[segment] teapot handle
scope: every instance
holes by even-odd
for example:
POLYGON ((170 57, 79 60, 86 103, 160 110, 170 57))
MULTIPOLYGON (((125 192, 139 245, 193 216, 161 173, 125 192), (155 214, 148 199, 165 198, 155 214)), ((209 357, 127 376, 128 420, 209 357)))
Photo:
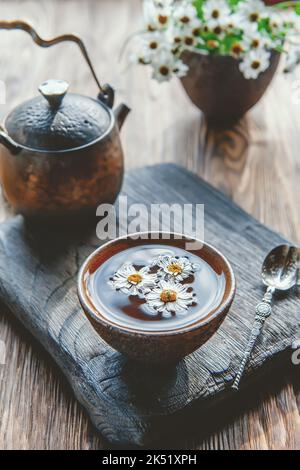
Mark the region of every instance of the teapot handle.
POLYGON ((94 78, 99 89, 99 93, 98 98, 108 106, 111 107, 113 106, 114 98, 114 90, 109 84, 101 85, 98 79, 95 71, 89 56, 86 48, 82 40, 77 35, 73 34, 65 34, 48 40, 41 38, 32 26, 28 23, 21 20, 13 20, 11 21, 0 21, 0 29, 9 30, 23 30, 28 33, 29 33, 35 43, 40 46, 46 48, 59 43, 68 41, 76 43, 80 49, 89 68, 94 78))

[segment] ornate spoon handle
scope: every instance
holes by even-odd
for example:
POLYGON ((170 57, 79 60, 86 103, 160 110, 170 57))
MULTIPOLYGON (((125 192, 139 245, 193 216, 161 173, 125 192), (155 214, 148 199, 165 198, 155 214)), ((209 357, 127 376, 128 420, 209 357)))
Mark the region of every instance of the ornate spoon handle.
POLYGON ((248 343, 245 352, 234 382, 232 386, 233 389, 238 390, 241 379, 247 363, 251 355, 253 349, 255 345, 256 341, 260 334, 263 328, 266 319, 271 315, 272 311, 271 303, 272 301, 272 296, 275 290, 275 288, 268 287, 262 301, 256 307, 256 315, 254 323, 248 343))

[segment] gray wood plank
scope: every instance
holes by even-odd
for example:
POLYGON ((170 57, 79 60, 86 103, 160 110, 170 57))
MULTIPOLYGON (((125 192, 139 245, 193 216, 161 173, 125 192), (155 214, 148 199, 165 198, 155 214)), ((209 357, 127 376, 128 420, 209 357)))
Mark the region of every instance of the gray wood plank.
MULTIPOLYGON (((166 433, 175 425, 177 418, 182 421, 186 409, 189 421, 193 414, 198 420, 206 406, 232 395, 230 385, 242 355, 253 322, 255 305, 261 298, 263 291, 260 281, 260 267, 266 253, 275 245, 283 242, 283 238, 263 226, 220 193, 194 175, 177 166, 167 164, 135 170, 126 175, 123 194, 128 196, 128 203, 205 203, 205 240, 219 248, 230 260, 235 271, 238 286, 237 295, 231 310, 222 326, 209 342, 174 368, 154 372, 133 364, 100 340, 82 313, 76 294, 76 279, 79 267, 89 253, 100 244, 94 237, 94 227, 88 232, 71 231, 67 235, 60 226, 55 230, 48 227, 34 227, 26 225, 21 217, 15 217, 0 226, 0 296, 9 308, 38 339, 55 360, 68 379, 78 399, 86 409, 97 429, 112 443, 146 445, 162 433, 166 433)), ((273 315, 266 325, 263 336, 258 343, 246 373, 250 377, 264 365, 290 349, 293 339, 299 335, 300 320, 298 295, 295 290, 289 297, 277 296, 273 315)))

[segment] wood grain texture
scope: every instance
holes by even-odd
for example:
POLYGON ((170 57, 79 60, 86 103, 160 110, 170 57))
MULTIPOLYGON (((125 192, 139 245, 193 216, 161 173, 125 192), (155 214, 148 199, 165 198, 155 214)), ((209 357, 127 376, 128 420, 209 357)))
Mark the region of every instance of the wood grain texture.
MULTIPOLYGON (((159 371, 136 365, 112 349, 101 340, 83 314, 77 296, 77 276, 80 265, 100 242, 95 236, 95 225, 86 233, 78 229, 65 233, 62 228, 31 226, 20 217, 14 217, 0 226, 0 298, 52 356, 68 379, 76 396, 86 409, 97 430, 115 445, 150 445, 159 437, 164 438, 175 429, 186 429, 195 425, 195 420, 203 420, 203 413, 217 401, 236 395, 230 387, 244 352, 254 320, 255 305, 261 300, 264 290, 259 281, 260 268, 266 253, 274 246, 284 243, 284 239, 264 227, 210 186, 178 166, 165 164, 132 171, 127 174, 123 189, 129 204, 141 203, 146 205, 150 214, 150 204, 205 204, 205 239, 222 251, 232 264, 237 279, 238 291, 233 305, 222 326, 206 344, 174 367, 169 366, 159 371)), ((243 383, 244 387, 255 372, 283 354, 291 356, 292 343, 300 338, 299 295, 295 289, 289 296, 277 295, 272 317, 265 325, 264 333, 258 341, 246 371, 243 383)), ((181 231, 175 223, 171 231, 181 231)))
MULTIPOLYGON (((100 77, 116 86, 119 100, 124 99, 134 110, 124 128, 123 137, 127 168, 165 161, 181 163, 214 184, 257 218, 295 241, 300 242, 300 220, 297 202, 300 196, 298 147, 300 122, 299 104, 294 103, 299 72, 289 78, 278 75, 264 99, 233 129, 212 129, 207 127, 198 110, 191 105, 178 82, 160 86, 150 80, 149 71, 141 68, 126 70, 125 64, 117 61, 124 38, 139 27, 140 0, 23 0, 0 0, 1 19, 24 18, 32 22, 46 37, 69 31, 79 32, 86 41, 100 77)), ((72 449, 101 448, 108 445, 94 431, 56 368, 42 350, 3 307, 1 314, 0 339, 5 341, 8 361, 0 367, 0 448, 31 448, 72 449)), ((299 372, 295 370, 285 372, 279 377, 272 377, 269 387, 253 392, 253 399, 236 404, 234 413, 227 413, 222 409, 215 418, 209 417, 210 426, 200 423, 193 431, 193 437, 171 439, 165 446, 187 449, 200 448, 206 449, 235 448, 251 449, 300 448, 300 419, 299 415, 300 393, 299 372)), ((69 80, 74 91, 90 94, 97 93, 94 84, 81 60, 79 53, 70 45, 58 46, 57 50, 39 50, 23 32, 0 32, 0 78, 7 84, 7 104, 0 106, 1 115, 23 100, 33 96, 39 83, 52 76, 69 80)), ((5 218, 6 210, 1 205, 1 218, 5 218)))

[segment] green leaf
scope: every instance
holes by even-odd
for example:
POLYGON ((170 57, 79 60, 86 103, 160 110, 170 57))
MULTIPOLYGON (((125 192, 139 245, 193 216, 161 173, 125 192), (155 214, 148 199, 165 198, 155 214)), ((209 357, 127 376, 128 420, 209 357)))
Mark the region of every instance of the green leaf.
POLYGON ((264 30, 268 32, 270 32, 269 21, 269 19, 267 18, 265 19, 261 19, 258 23, 258 30, 260 31, 264 30))
MULTIPOLYGON (((203 5, 205 2, 205 0, 194 0, 194 6, 196 7, 198 15, 200 19, 203 19, 203 5)), ((244 1, 246 0, 244 0, 227 0, 227 2, 232 9, 236 9, 235 8, 239 2, 244 1)))
POLYGON ((296 0, 297 1, 293 0, 294 1, 285 1, 275 4, 274 7, 278 9, 282 9, 293 8, 297 15, 300 15, 300 2, 296 0))
POLYGON ((235 7, 238 3, 240 3, 241 0, 228 0, 228 2, 231 7, 235 7))
POLYGON ((198 15, 198 17, 201 19, 203 19, 203 6, 204 0, 194 0, 194 5, 197 11, 198 15))

